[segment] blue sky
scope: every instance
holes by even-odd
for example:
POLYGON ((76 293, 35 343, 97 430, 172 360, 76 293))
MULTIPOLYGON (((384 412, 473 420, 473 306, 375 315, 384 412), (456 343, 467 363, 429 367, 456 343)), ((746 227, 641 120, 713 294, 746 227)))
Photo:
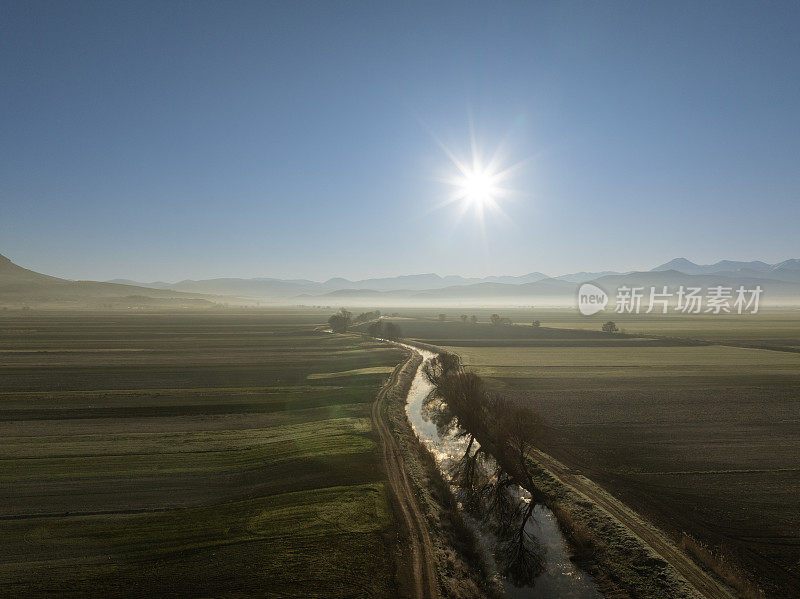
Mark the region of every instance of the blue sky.
POLYGON ((0 252, 29 268, 71 278, 167 280, 221 276, 362 277, 426 272, 471 275, 647 268, 680 255, 703 263, 725 258, 776 261, 800 256, 797 231, 800 220, 800 4, 787 2, 435 3, 398 2, 166 3, 4 2, 0 8, 0 252), (501 205, 506 217, 489 214, 482 225, 469 213, 456 224, 457 205, 431 210, 452 191, 438 179, 454 171, 436 139, 467 158, 471 121, 480 147, 488 153, 502 143, 506 164, 524 161, 509 184, 519 193, 501 205))

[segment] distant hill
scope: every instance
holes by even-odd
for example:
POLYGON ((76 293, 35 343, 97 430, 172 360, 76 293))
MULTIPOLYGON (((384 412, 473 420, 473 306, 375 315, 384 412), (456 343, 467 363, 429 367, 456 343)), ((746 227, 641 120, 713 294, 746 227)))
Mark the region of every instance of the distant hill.
POLYGON ((324 286, 328 288, 347 289, 371 289, 381 291, 410 290, 420 291, 445 288, 453 286, 486 283, 522 284, 548 278, 544 273, 533 272, 525 275, 515 276, 489 276, 482 278, 473 278, 450 275, 443 277, 434 273, 429 273, 417 275, 408 275, 386 278, 378 278, 350 281, 341 278, 331 279, 325 282, 324 286))
POLYGON ((381 292, 376 290, 366 289, 340 289, 323 294, 322 297, 329 298, 341 298, 364 297, 376 297, 382 295, 387 292, 381 292))
POLYGON ((581 283, 591 281, 603 276, 610 275, 614 275, 627 274, 614 271, 603 271, 599 272, 580 272, 557 276, 556 279, 574 283, 581 283))
POLYGON ((205 280, 185 280, 171 285, 167 288, 178 291, 194 293, 229 295, 252 298, 289 298, 304 293, 325 291, 320 283, 290 280, 263 278, 250 279, 232 278, 220 278, 205 280))
POLYGON ((39 273, 19 266, 0 254, 0 306, 11 307, 86 308, 167 307, 208 307, 214 303, 204 296, 176 292, 171 290, 160 290, 124 284, 88 281, 71 281, 39 273))
POLYGON ((524 275, 516 276, 491 276, 483 278, 470 278, 453 275, 442 276, 432 273, 391 277, 366 279, 352 281, 344 278, 332 278, 322 282, 298 279, 254 278, 249 279, 237 278, 221 278, 201 280, 185 280, 175 283, 144 283, 123 279, 116 279, 109 282, 196 293, 231 295, 254 298, 286 299, 303 295, 321 295, 329 292, 347 290, 366 290, 382 292, 403 291, 424 291, 447 288, 453 286, 483 283, 499 283, 515 285, 538 281, 548 277, 542 273, 535 272, 524 275))
POLYGON ((652 269, 652 272, 658 272, 672 270, 687 274, 698 275, 717 275, 736 279, 740 278, 761 279, 800 283, 800 259, 790 259, 773 265, 760 261, 737 261, 723 260, 710 265, 698 265, 684 258, 677 258, 652 269))
MULTIPOLYGON (((349 305, 388 306, 402 302, 417 305, 512 305, 571 306, 575 304, 575 299, 580 283, 548 278, 533 282, 518 285, 486 282, 467 285, 459 285, 420 291, 411 290, 379 291, 372 289, 356 289, 338 290, 318 295, 305 295, 295 298, 299 302, 334 303, 340 302, 349 305)), ((613 302, 617 289, 623 286, 661 289, 665 285, 674 293, 681 286, 707 288, 719 286, 737 288, 741 285, 750 290, 761 285, 763 305, 776 304, 786 305, 800 303, 800 283, 766 278, 766 276, 751 276, 742 273, 688 274, 672 269, 668 270, 607 274, 589 280, 609 293, 613 302)), ((793 263, 785 269, 800 267, 793 263)))
MULTIPOLYGON (((264 300, 273 302, 304 301, 313 298, 344 299, 374 299, 405 298, 419 301, 423 298, 452 298, 459 301, 472 297, 501 298, 529 298, 536 293, 519 286, 546 281, 558 281, 573 286, 560 288, 556 294, 546 284, 534 289, 546 298, 564 297, 574 285, 609 277, 642 276, 632 272, 623 273, 615 271, 578 272, 549 277, 541 272, 533 271, 525 275, 509 276, 464 277, 456 275, 441 276, 435 273, 427 273, 355 280, 337 277, 320 282, 305 279, 251 278, 219 278, 199 280, 185 280, 174 283, 157 282, 143 283, 126 279, 117 279, 109 282, 192 293, 232 296, 253 300, 264 300)), ((685 258, 677 258, 647 271, 653 273, 671 271, 692 275, 718 275, 727 280, 765 280, 800 283, 800 260, 793 259, 774 265, 759 261, 742 262, 723 260, 711 265, 698 265, 685 258)))
POLYGON ((663 286, 669 287, 668 291, 674 293, 680 286, 689 287, 699 287, 705 289, 720 286, 736 289, 741 285, 750 290, 760 286, 763 291, 761 299, 762 305, 795 305, 800 303, 800 282, 779 280, 767 277, 767 273, 759 273, 755 271, 733 271, 705 274, 689 274, 672 269, 671 270, 635 272, 624 275, 611 275, 598 278, 592 282, 613 296, 620 287, 643 287, 649 294, 649 287, 655 287, 659 292, 663 286))
POLYGON ((114 279, 105 282, 110 283, 135 286, 144 287, 155 289, 166 289, 170 288, 171 284, 169 283, 158 281, 159 282, 141 283, 127 279, 114 279))
POLYGON ((492 282, 484 282, 451 286, 425 290, 403 290, 379 291, 372 289, 354 289, 338 290, 318 295, 304 295, 295 299, 306 301, 312 300, 323 303, 345 300, 352 305, 389 305, 403 302, 417 305, 452 304, 489 305, 494 304, 503 305, 508 304, 512 305, 536 303, 540 305, 567 305, 573 302, 577 288, 575 284, 550 278, 546 278, 527 283, 515 284, 492 282))
POLYGON ((551 277, 539 272, 534 272, 525 275, 517 276, 494 276, 486 277, 481 281, 486 282, 491 282, 507 284, 525 284, 540 281, 551 277))
POLYGON ((754 261, 746 262, 723 260, 711 265, 699 265, 692 262, 685 258, 676 258, 664 264, 655 267, 650 271, 662 271, 673 270, 687 274, 711 274, 723 272, 737 272, 742 270, 749 271, 756 273, 764 273, 772 270, 772 265, 766 263, 761 261, 754 261))
POLYGON ((414 290, 436 288, 457 284, 464 281, 461 277, 444 277, 431 273, 413 275, 404 275, 395 277, 375 278, 352 281, 342 278, 331 278, 322 285, 327 289, 370 289, 378 291, 405 290, 414 290))
POLYGON ((780 271, 785 271, 800 272, 800 259, 790 259, 777 264, 772 267, 771 272, 780 271))
POLYGON ((251 278, 224 278, 145 283, 122 279, 107 282, 69 281, 25 269, 0 255, 0 305, 55 305, 64 306, 87 305, 172 305, 211 303, 212 299, 236 304, 256 302, 388 306, 403 303, 422 305, 449 304, 496 305, 573 305, 579 284, 592 281, 612 295, 620 286, 659 287, 666 285, 676 289, 679 285, 700 287, 745 285, 749 288, 759 285, 764 288, 764 302, 800 303, 800 259, 791 259, 772 265, 759 261, 742 262, 723 260, 711 265, 698 265, 685 258, 677 258, 648 271, 621 273, 613 271, 571 273, 552 278, 538 272, 517 276, 466 277, 429 273, 357 280, 333 278, 320 282, 305 279, 251 278))
POLYGON ((16 285, 31 283, 49 283, 64 282, 64 280, 59 278, 41 274, 19 266, 14 263, 7 257, 0 255, 0 281, 1 289, 9 289, 16 285))
POLYGON ((609 275, 597 278, 593 282, 610 287, 626 285, 647 286, 671 286, 688 285, 704 287, 721 285, 726 286, 731 286, 739 284, 746 285, 755 285, 760 284, 764 285, 780 282, 760 277, 754 277, 742 275, 733 275, 729 273, 703 274, 689 274, 673 270, 666 270, 662 271, 654 271, 634 272, 623 275, 609 275))
POLYGON ((767 278, 787 281, 800 282, 800 259, 789 259, 773 266, 765 275, 767 278))

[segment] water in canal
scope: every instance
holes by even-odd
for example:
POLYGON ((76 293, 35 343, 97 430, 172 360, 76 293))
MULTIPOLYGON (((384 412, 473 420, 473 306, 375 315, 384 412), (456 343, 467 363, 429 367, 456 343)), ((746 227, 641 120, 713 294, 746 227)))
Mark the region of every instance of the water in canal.
MULTIPOLYGON (((545 506, 536 506, 532 519, 528 523, 527 531, 537 539, 544 552, 545 571, 536 578, 533 587, 517 587, 508 580, 498 575, 507 595, 513 599, 593 599, 601 597, 593 578, 570 559, 568 545, 561 532, 553 513, 545 506)), ((440 468, 444 472, 450 463, 464 453, 466 440, 440 435, 435 424, 426 418, 423 409, 423 402, 433 388, 419 367, 412 383, 407 400, 407 415, 416 433, 434 455, 440 468)), ((490 565, 494 566, 491 555, 495 537, 477 522, 472 521, 490 565)), ((421 354, 424 361, 434 357, 434 353, 409 346, 404 346, 421 354)), ((527 492, 520 488, 520 501, 527 501, 527 492)))

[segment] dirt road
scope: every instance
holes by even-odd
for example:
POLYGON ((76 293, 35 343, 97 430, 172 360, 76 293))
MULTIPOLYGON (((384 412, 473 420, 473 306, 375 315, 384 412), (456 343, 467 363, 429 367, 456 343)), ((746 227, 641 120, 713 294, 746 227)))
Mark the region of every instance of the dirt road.
POLYGON ((409 545, 408 550, 410 558, 409 568, 413 581, 413 598, 418 599, 434 599, 439 597, 439 589, 435 566, 433 546, 425 519, 416 502, 410 482, 407 476, 401 451, 385 420, 385 403, 387 395, 392 392, 398 381, 399 374, 403 367, 415 358, 413 354, 407 360, 398 366, 380 390, 372 407, 371 414, 372 422, 382 441, 382 457, 390 488, 398 508, 402 526, 405 531, 409 545))
POLYGON ((582 475, 573 473, 566 465, 542 452, 536 451, 533 457, 546 469, 564 484, 585 496, 634 534, 667 562, 687 580, 701 596, 710 599, 735 599, 735 595, 694 563, 691 558, 678 548, 662 533, 644 521, 632 510, 612 496, 601 487, 582 475))
MULTIPOLYGON (((384 465, 393 495, 399 508, 403 526, 409 539, 410 568, 414 581, 413 596, 419 599, 435 598, 439 596, 432 543, 424 518, 417 504, 405 470, 401 452, 384 419, 384 406, 386 397, 396 385, 400 371, 412 359, 413 355, 407 361, 399 365, 381 389, 372 407, 372 421, 382 440, 384 465)), ((564 484, 585 496, 625 527, 667 562, 689 582, 701 596, 707 599, 735 599, 735 595, 728 589, 694 563, 692 559, 676 546, 660 531, 646 522, 632 510, 589 479, 572 471, 562 463, 544 452, 536 451, 534 458, 564 484)))
POLYGON ((698 594, 707 599, 736 599, 729 588, 722 584, 701 568, 686 554, 673 543, 659 530, 645 521, 635 512, 585 476, 576 473, 559 461, 543 452, 537 451, 533 457, 546 469, 564 484, 589 499, 627 529, 669 564, 692 585, 698 594))

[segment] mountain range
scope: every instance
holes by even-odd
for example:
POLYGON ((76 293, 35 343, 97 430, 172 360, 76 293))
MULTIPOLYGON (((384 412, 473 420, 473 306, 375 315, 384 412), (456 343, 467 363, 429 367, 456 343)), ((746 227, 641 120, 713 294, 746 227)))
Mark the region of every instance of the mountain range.
POLYGON ((90 281, 72 281, 39 273, 19 266, 0 254, 0 305, 16 307, 32 306, 59 308, 111 308, 156 307, 208 307, 214 304, 211 297, 181 293, 168 289, 148 289, 137 285, 90 281))
POLYGON ((0 305, 35 305, 107 307, 156 306, 209 306, 215 303, 251 303, 263 301, 274 303, 313 304, 388 305, 408 302, 421 305, 441 303, 572 305, 578 284, 591 281, 611 293, 619 286, 709 286, 761 285, 765 290, 765 298, 784 303, 796 303, 800 298, 800 259, 791 259, 775 264, 758 261, 744 262, 725 260, 709 265, 698 265, 684 258, 677 258, 647 271, 621 272, 611 271, 574 273, 550 277, 538 271, 519 276, 462 277, 457 275, 441 276, 432 273, 357 280, 334 278, 321 282, 303 279, 251 278, 224 278, 145 283, 124 279, 103 282, 66 280, 25 269, 0 255, 0 305))
POLYGON ((518 285, 542 280, 548 278, 544 273, 534 272, 525 275, 517 276, 493 276, 482 278, 470 278, 453 275, 443 277, 433 273, 358 280, 353 281, 342 278, 332 278, 322 282, 300 279, 252 278, 220 278, 201 280, 185 280, 174 283, 157 282, 146 283, 123 279, 115 279, 107 282, 111 283, 133 285, 158 289, 170 289, 183 292, 231 295, 246 297, 290 298, 299 295, 317 295, 348 290, 386 292, 402 290, 407 291, 421 291, 441 289, 456 286, 486 283, 497 283, 511 285, 518 285))
POLYGON ((662 265, 655 267, 652 271, 674 270, 683 273, 695 275, 718 275, 734 277, 742 277, 759 278, 795 282, 800 282, 800 259, 791 259, 775 264, 770 264, 760 261, 753 261, 747 262, 723 260, 710 265, 698 265, 684 258, 676 258, 662 265))
POLYGON ((698 265, 684 258, 677 258, 648 271, 630 272, 609 271, 572 273, 551 277, 538 271, 519 276, 491 276, 480 278, 453 275, 443 276, 432 273, 357 280, 333 278, 320 282, 303 279, 243 278, 221 278, 202 280, 186 280, 175 283, 147 283, 118 279, 109 282, 188 292, 227 295, 255 298, 298 298, 306 300, 316 296, 323 298, 413 297, 424 298, 495 296, 526 297, 534 290, 548 296, 574 293, 575 285, 589 281, 615 283, 629 276, 645 284, 663 285, 664 275, 644 277, 639 272, 662 273, 669 271, 695 276, 712 275, 723 285, 726 279, 753 281, 761 279, 794 283, 800 283, 800 259, 787 260, 774 265, 759 261, 743 262, 724 260, 711 265, 698 265), (544 281, 548 284, 530 286, 544 281))

